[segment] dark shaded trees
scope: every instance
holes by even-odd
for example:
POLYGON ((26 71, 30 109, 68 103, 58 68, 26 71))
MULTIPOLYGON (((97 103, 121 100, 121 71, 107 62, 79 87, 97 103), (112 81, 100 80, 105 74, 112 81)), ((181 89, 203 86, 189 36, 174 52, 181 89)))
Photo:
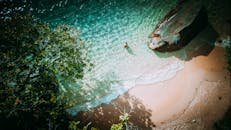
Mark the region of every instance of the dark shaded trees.
POLYGON ((83 69, 86 64, 85 63, 84 51, 82 51, 84 45, 82 41, 78 36, 78 31, 70 27, 65 26, 61 26, 53 30, 47 25, 35 20, 32 16, 23 14, 14 14, 14 16, 9 19, 1 20, 0 41, 0 128, 9 129, 17 128, 18 129, 64 129, 68 128, 68 116, 65 110, 68 106, 64 99, 61 99, 62 91, 60 89, 64 80, 73 81, 77 79, 81 79, 83 76, 83 69))

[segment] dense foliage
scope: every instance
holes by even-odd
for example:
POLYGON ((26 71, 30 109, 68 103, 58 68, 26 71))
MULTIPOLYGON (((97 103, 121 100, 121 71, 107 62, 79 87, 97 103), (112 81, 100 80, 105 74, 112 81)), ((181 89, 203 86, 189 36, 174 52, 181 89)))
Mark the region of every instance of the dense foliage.
POLYGON ((34 129, 32 130, 41 129, 67 129, 69 125, 69 121, 68 116, 65 110, 68 106, 65 100, 64 100, 58 95, 62 95, 63 89, 59 89, 63 87, 62 81, 74 81, 83 77, 83 70, 86 63, 84 59, 85 52, 83 51, 84 45, 82 41, 79 37, 77 31, 72 28, 64 26, 60 26, 53 30, 48 26, 38 21, 35 21, 33 17, 29 15, 15 14, 15 16, 6 20, 1 20, 0 51, 0 123, 0 127, 6 129, 34 129))
POLYGON ((226 55, 228 62, 228 69, 231 73, 231 46, 227 46, 226 49, 226 55))

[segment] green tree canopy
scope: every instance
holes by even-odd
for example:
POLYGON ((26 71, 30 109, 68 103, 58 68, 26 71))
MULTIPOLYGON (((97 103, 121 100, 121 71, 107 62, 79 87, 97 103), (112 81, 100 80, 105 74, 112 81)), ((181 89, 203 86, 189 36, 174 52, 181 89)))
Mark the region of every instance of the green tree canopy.
POLYGON ((86 59, 87 54, 84 48, 84 42, 79 37, 78 31, 73 28, 65 26, 60 26, 52 30, 48 25, 34 20, 33 16, 22 14, 15 14, 15 16, 8 20, 1 21, 0 50, 0 117, 1 127, 9 127, 37 129, 46 128, 52 129, 56 127, 63 128, 69 128, 65 123, 60 123, 68 121, 63 119, 66 118, 65 108, 69 107, 65 101, 59 98, 63 89, 61 89, 64 81, 76 82, 83 77, 84 67, 90 62, 86 59), (9 125, 8 122, 16 123, 16 126, 9 125))

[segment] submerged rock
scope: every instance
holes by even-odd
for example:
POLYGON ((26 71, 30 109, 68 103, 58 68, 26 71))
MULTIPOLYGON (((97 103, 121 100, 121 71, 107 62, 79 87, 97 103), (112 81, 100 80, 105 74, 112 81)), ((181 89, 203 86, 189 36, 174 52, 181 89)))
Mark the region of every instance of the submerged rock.
POLYGON ((163 19, 156 27, 151 37, 151 42, 149 43, 149 47, 154 50, 161 51, 161 52, 166 51, 173 51, 177 50, 181 48, 191 41, 194 37, 206 27, 208 23, 208 19, 207 14, 205 9, 202 5, 201 2, 191 0, 187 0, 189 1, 182 2, 176 7, 167 14, 163 19))

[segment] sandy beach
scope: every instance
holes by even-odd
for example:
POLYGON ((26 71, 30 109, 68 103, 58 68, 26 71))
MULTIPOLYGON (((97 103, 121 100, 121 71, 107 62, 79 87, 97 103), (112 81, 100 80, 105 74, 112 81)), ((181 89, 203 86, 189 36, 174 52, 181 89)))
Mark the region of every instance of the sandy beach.
POLYGON ((230 73, 225 69, 226 64, 224 48, 215 47, 208 56, 198 56, 189 61, 185 62, 185 66, 183 70, 179 71, 174 78, 160 83, 140 86, 137 86, 130 90, 125 94, 120 96, 109 104, 104 104, 90 111, 84 112, 80 112, 76 118, 84 124, 91 122, 93 127, 94 126, 104 130, 110 129, 111 124, 119 122, 119 116, 125 112, 130 114, 130 124, 144 130, 151 129, 162 130, 160 129, 195 130, 208 130, 212 129, 214 122, 221 118, 230 106, 231 104, 231 96, 230 73))
POLYGON ((216 47, 208 56, 199 56, 193 59, 185 64, 185 68, 176 75, 173 79, 157 84, 137 87, 128 92, 129 94, 138 98, 147 108, 151 110, 151 121, 157 125, 155 126, 166 127, 174 127, 178 126, 180 130, 181 129, 212 129, 211 126, 216 120, 220 118, 230 105, 231 99, 230 94, 231 90, 230 85, 230 75, 226 72, 225 67, 224 51, 220 48, 216 47), (191 124, 191 122, 195 122, 195 125, 191 124), (185 124, 185 123, 189 123, 189 126, 185 124))

